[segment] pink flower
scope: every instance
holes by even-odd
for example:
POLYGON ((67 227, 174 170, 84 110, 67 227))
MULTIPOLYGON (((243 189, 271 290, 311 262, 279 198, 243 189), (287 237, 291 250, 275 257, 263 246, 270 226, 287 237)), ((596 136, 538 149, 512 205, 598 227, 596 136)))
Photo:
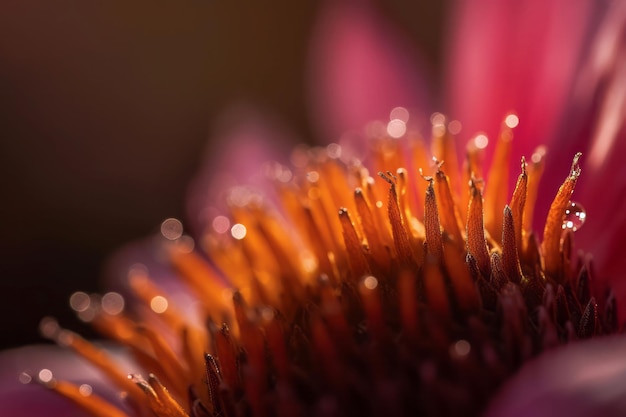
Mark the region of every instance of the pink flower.
POLYGON ((464 197, 463 172, 454 173, 458 161, 442 115, 433 117, 434 154, 446 163, 428 164, 417 136, 420 127, 407 122, 406 106, 424 113, 432 100, 422 79, 412 72, 401 38, 368 1, 343 1, 325 4, 312 40, 312 106, 317 125, 324 137, 358 129, 370 119, 369 134, 379 136, 369 143, 353 141, 358 134, 343 136, 344 150, 336 144, 314 150, 297 148, 291 157, 293 168, 274 163, 263 167, 276 186, 273 192, 252 177, 265 194, 241 185, 273 149, 263 146, 264 138, 274 136, 261 119, 239 110, 234 114, 247 122, 222 132, 228 159, 214 159, 190 190, 190 223, 198 239, 184 236, 181 223, 171 218, 162 223, 161 235, 124 249, 110 265, 123 278, 116 289, 128 294, 123 312, 117 292, 100 298, 78 293, 72 305, 83 318, 131 350, 137 364, 113 355, 46 320, 43 333, 87 358, 115 384, 88 374, 88 365, 70 373, 54 355, 27 348, 1 355, 10 382, 0 398, 10 415, 36 414, 83 415, 40 387, 22 386, 13 378, 36 379, 90 410, 90 415, 225 416, 254 415, 428 414, 477 415, 487 406, 488 416, 545 415, 554 408, 572 415, 624 415, 624 339, 617 336, 578 340, 615 331, 625 321, 626 289, 621 281, 626 261, 618 252, 626 219, 622 210, 626 168, 617 159, 624 145, 626 104, 626 5, 557 1, 521 4, 493 1, 458 1, 451 19, 450 58, 443 108, 463 125, 461 139, 482 131, 494 142, 507 143, 519 119, 509 153, 531 157, 540 143, 551 149, 544 161, 523 167, 511 200, 505 186, 520 174, 519 163, 509 171, 497 150, 480 152, 481 143, 467 151, 472 173, 469 197, 464 197), (564 209, 577 182, 577 194, 586 206, 585 227, 575 233, 578 246, 594 254, 595 269, 570 249, 573 232, 561 229, 564 209), (542 240, 535 241, 521 217, 533 214, 524 204, 538 165, 546 167, 533 225, 544 225, 542 240), (222 196, 208 195, 232 181, 236 187, 222 196), (370 145, 364 163, 349 158, 370 145), (409 170, 389 171, 406 165, 410 169, 424 168, 423 179, 409 170), (215 167, 235 173, 234 178, 215 175, 215 167), (580 165, 569 157, 581 149, 585 154, 580 165), (42 374, 41 359, 58 367, 42 374), (489 207, 487 201, 499 198, 508 206, 489 207), (383 171, 375 182, 365 166, 383 171), (482 157, 494 162, 489 173, 479 161, 482 157), (514 122, 500 123, 506 114, 516 114, 514 122), (409 136, 406 147, 391 137, 409 136), (218 179, 220 187, 207 187, 207 179, 218 179), (109 391, 113 387, 124 392, 124 399, 109 391), (469 202, 467 215, 457 208, 469 202), (212 203, 225 198, 227 206, 212 203))

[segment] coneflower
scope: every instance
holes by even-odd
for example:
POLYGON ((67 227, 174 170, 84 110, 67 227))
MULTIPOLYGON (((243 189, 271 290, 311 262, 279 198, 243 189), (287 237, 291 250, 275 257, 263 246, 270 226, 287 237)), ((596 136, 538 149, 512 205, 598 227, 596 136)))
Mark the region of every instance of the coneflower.
POLYGON ((534 202, 540 192, 539 181, 544 167, 543 150, 519 159, 520 171, 513 192, 508 192, 509 153, 517 116, 509 114, 503 122, 491 168, 485 169, 481 157, 486 138, 480 135, 471 140, 460 168, 452 127, 441 114, 432 115, 431 151, 417 133, 407 130, 405 109, 402 114, 374 132, 366 145, 368 154, 362 161, 345 154, 339 145, 295 150, 291 167, 272 163, 266 170, 274 191, 272 199, 239 186, 229 194, 229 212, 218 215, 197 242, 182 234, 182 224, 171 218, 162 224, 162 249, 179 277, 198 302, 198 320, 181 311, 165 290, 152 281, 148 269, 136 264, 129 273, 129 284, 139 304, 130 312, 124 309, 124 299, 114 292, 98 297, 76 292, 71 303, 80 316, 106 336, 128 347, 145 374, 130 374, 107 352, 47 318, 42 323, 42 333, 90 360, 117 387, 127 406, 122 410, 87 388, 55 379, 51 373, 38 374, 37 380, 99 417, 155 415, 161 417, 357 416, 478 415, 501 383, 529 359, 556 345, 616 332, 618 326, 614 296, 593 298, 590 258, 573 250, 574 231, 584 223, 584 208, 570 199, 580 173, 578 153, 552 203, 540 236, 532 230, 534 202))

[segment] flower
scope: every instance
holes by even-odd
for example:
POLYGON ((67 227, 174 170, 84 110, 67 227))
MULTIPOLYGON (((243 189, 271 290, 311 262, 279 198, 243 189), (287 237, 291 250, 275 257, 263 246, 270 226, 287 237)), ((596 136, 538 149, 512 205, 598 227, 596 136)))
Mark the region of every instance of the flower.
MULTIPOLYGON (((42 333, 89 359, 125 396, 106 400, 92 389, 60 379, 47 372, 22 377, 34 378, 98 416, 155 414, 159 416, 349 414, 427 414, 476 415, 484 408, 497 388, 530 358, 557 345, 577 340, 573 348, 544 355, 524 368, 510 385, 528 388, 528 380, 551 363, 566 369, 587 352, 606 352, 606 342, 623 343, 623 339, 606 339, 587 344, 578 340, 617 331, 616 297, 596 291, 589 259, 572 250, 573 234, 585 212, 569 200, 581 173, 579 153, 561 175, 565 178, 551 202, 541 238, 532 233, 534 197, 540 195, 538 179, 551 165, 538 154, 518 165, 517 183, 510 199, 506 192, 509 158, 520 113, 507 115, 500 129, 490 170, 483 161, 485 135, 474 137, 468 149, 467 169, 458 168, 453 133, 458 128, 439 113, 431 116, 433 162, 409 111, 398 106, 388 122, 369 125, 366 157, 361 159, 337 144, 311 149, 297 148, 292 157, 293 166, 270 164, 265 171, 276 188, 271 200, 246 187, 235 187, 228 195, 229 211, 214 214, 209 225, 195 242, 183 234, 182 223, 168 218, 161 226, 162 237, 140 248, 149 255, 127 272, 134 300, 130 309, 123 310, 124 299, 115 292, 100 297, 76 292, 71 303, 80 316, 133 352, 136 364, 124 363, 48 318, 42 324, 42 333), (162 271, 159 258, 172 268, 162 271), (172 283, 172 274, 184 282, 172 283), (198 309, 188 300, 191 292, 198 309), (160 285, 154 275, 164 274, 160 285), (154 373, 141 375, 134 368, 154 373)), ((491 405, 494 415, 515 411, 506 390, 491 405)), ((573 377, 572 384, 579 392, 589 385, 573 377)), ((560 390, 558 382, 547 380, 545 386, 560 390)))

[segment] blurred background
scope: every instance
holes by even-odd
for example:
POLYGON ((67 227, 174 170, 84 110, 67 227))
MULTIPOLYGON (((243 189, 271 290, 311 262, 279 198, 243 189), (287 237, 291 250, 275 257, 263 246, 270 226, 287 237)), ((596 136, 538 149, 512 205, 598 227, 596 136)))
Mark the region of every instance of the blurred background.
MULTIPOLYGON (((88 335, 93 335, 72 316, 67 300, 72 291, 101 291, 102 266, 113 251, 125 243, 155 231, 166 217, 184 218, 185 191, 210 141, 211 126, 223 110, 237 103, 248 103, 274 116, 302 141, 316 142, 307 101, 306 72, 310 37, 321 2, 276 0, 271 5, 250 1, 145 1, 24 0, 0 4, 0 307, 0 348, 41 341, 36 327, 43 315, 57 316, 62 324, 88 335)), ((409 41, 417 46, 435 75, 440 67, 440 41, 446 2, 416 2, 408 0, 380 1, 376 9, 409 41)))

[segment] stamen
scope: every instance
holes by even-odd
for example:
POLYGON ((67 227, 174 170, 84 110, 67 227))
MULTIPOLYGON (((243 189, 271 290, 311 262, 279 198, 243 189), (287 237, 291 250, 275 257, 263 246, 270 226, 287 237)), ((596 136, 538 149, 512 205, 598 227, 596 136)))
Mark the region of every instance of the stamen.
POLYGON ((437 198, 437 205, 443 229, 457 246, 461 246, 465 240, 462 237, 459 217, 456 206, 453 199, 447 175, 441 170, 439 165, 435 176, 435 180, 437 187, 437 191, 435 194, 437 198))
POLYGON ((95 394, 84 395, 86 390, 81 390, 82 386, 78 386, 68 382, 55 380, 54 383, 43 383, 47 387, 72 401, 88 413, 94 417, 130 417, 129 415, 102 398, 95 394))
POLYGON ((354 278, 363 276, 371 272, 364 254, 360 240, 357 234, 347 209, 342 207, 339 211, 339 216, 343 230, 343 234, 351 270, 354 278))
POLYGON ((528 180, 528 176, 526 172, 526 161, 524 157, 521 158, 521 169, 522 171, 518 178, 510 203, 511 213, 513 219, 515 239, 517 251, 519 256, 524 251, 523 240, 523 231, 525 230, 523 227, 524 222, 528 220, 524 218, 525 207, 527 196, 528 180))
POLYGON ((373 258, 379 267, 384 271, 389 271, 389 255, 384 246, 384 242, 380 234, 385 232, 387 230, 376 227, 375 219, 361 189, 357 188, 354 193, 354 197, 359 218, 373 258))
POLYGON ((490 275, 490 264, 489 255, 486 242, 484 225, 483 220, 483 200, 481 191, 476 186, 476 182, 471 180, 470 189, 471 198, 468 211, 467 232, 467 240, 468 250, 476 260, 478 268, 483 277, 488 278, 490 275))
POLYGON ((504 224, 502 230, 502 258, 504 271, 509 280, 519 285, 522 276, 516 243, 515 227, 511 208, 507 205, 504 210, 504 224))
POLYGON ((485 221, 486 227, 492 237, 500 238, 502 235, 502 209, 506 203, 508 193, 509 171, 509 165, 513 132, 511 127, 505 122, 503 122, 492 160, 492 165, 489 174, 489 183, 486 192, 485 221))
POLYGON ((580 169, 578 162, 582 154, 577 152, 573 160, 570 173, 559 189, 550 207, 545 224, 544 233, 544 237, 542 245, 542 250, 544 258, 544 267, 547 275, 556 281, 562 283, 564 278, 561 266, 561 260, 560 247, 562 232, 562 223, 565 210, 569 202, 578 178, 580 174, 580 169))
POLYGON ((79 355, 87 360, 99 369, 118 386, 135 400, 139 401, 142 397, 136 386, 127 380, 125 372, 120 369, 114 358, 104 351, 74 332, 61 328, 55 320, 49 318, 41 321, 42 333, 44 336, 53 340, 58 344, 70 348, 79 355))
POLYGON ((429 183, 426 193, 425 202, 425 215, 424 222, 426 234, 426 249, 428 254, 433 257, 434 260, 441 260, 443 253, 443 243, 441 233, 438 209, 433 184, 434 180, 430 177, 424 179, 426 179, 429 183))
POLYGON ((545 160, 546 148, 542 146, 539 146, 532 155, 530 163, 527 167, 528 171, 527 200, 524 207, 523 224, 524 230, 527 236, 532 232, 534 211, 535 204, 539 193, 539 186, 541 177, 545 167, 545 160))
POLYGON ((398 200, 395 183, 390 177, 382 173, 378 173, 380 177, 390 184, 388 202, 388 209, 389 221, 391 225, 394 242, 398 256, 400 265, 406 268, 416 268, 415 259, 410 243, 410 239, 407 231, 404 225, 400 209, 398 205, 398 200))

